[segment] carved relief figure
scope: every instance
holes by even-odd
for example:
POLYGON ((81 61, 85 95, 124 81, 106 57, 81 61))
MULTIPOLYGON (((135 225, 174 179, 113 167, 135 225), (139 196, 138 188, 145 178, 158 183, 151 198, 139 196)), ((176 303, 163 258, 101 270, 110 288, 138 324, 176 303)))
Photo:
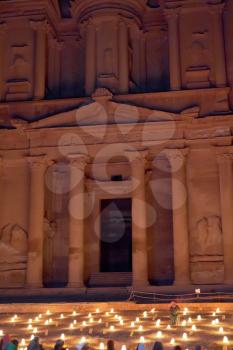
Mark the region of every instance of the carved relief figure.
POLYGON ((12 56, 11 63, 9 69, 9 80, 7 81, 13 81, 11 80, 18 81, 27 81, 28 69, 28 65, 29 65, 26 58, 27 49, 27 45, 23 46, 14 46, 11 48, 12 56))
POLYGON ((6 286, 6 284, 10 286, 23 286, 24 282, 26 269, 27 259, 27 234, 23 228, 16 224, 8 224, 2 228, 0 235, 0 286, 6 286))
POLYGON ((196 225, 190 233, 190 238, 192 243, 191 246, 191 255, 194 256, 206 255, 210 256, 217 255, 223 255, 222 240, 222 234, 221 221, 218 216, 210 216, 208 217, 204 217, 196 223, 196 225))

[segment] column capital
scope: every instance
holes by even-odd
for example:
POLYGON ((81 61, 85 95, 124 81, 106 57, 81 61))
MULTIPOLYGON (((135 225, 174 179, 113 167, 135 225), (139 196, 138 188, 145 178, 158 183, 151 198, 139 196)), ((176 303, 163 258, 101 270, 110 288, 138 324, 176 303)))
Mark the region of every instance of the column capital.
POLYGON ((6 22, 0 22, 0 35, 5 33, 8 28, 8 26, 6 22))
POLYGON ((166 149, 161 152, 162 155, 163 153, 170 162, 171 163, 178 161, 182 161, 184 162, 189 151, 189 148, 185 148, 181 149, 166 149))
POLYGON ((30 166, 32 170, 37 170, 42 169, 50 165, 54 164, 54 162, 45 155, 40 155, 38 156, 28 156, 27 159, 30 166))
POLYGON ((164 9, 164 13, 165 17, 166 18, 168 22, 172 20, 177 20, 180 13, 180 8, 178 7, 179 8, 164 9))
POLYGON ((131 149, 133 150, 125 150, 125 155, 131 164, 132 163, 145 163, 145 162, 147 159, 148 154, 148 150, 147 149, 143 150, 137 150, 131 149))
POLYGON ((230 152, 225 152, 227 153, 221 152, 220 153, 216 153, 216 157, 218 164, 226 163, 231 162, 232 162, 233 158, 233 151, 232 153, 230 152))
POLYGON ((216 4, 209 4, 208 7, 210 11, 211 14, 214 15, 222 15, 223 11, 225 7, 225 4, 223 3, 218 3, 216 4))
POLYGON ((46 19, 41 19, 43 20, 30 20, 30 24, 31 28, 35 31, 43 30, 45 32, 49 31, 48 30, 48 23, 46 19))
POLYGON ((67 157, 69 161, 70 165, 81 170, 85 170, 84 169, 88 162, 90 158, 89 155, 85 154, 69 154, 67 157))

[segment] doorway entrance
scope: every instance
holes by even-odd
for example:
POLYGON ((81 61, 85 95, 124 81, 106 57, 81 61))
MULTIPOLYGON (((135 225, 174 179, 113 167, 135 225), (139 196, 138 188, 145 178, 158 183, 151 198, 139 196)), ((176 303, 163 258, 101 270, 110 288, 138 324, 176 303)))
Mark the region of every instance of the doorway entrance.
POLYGON ((101 272, 132 272, 132 233, 131 198, 122 199, 107 199, 101 200, 101 223, 100 260, 100 266, 101 272))

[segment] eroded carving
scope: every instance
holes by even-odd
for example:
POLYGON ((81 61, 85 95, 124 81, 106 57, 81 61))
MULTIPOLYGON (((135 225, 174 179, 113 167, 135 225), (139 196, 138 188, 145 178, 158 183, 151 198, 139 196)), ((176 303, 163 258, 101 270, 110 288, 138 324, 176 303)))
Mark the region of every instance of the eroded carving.
POLYGON ((22 227, 17 224, 6 224, 2 229, 0 235, 0 287, 12 287, 23 286, 25 281, 25 276, 27 260, 27 233, 22 227))
POLYGON ((213 215, 213 216, 204 217, 197 222, 195 227, 190 233, 191 245, 190 250, 191 248, 191 255, 194 256, 206 256, 206 255, 210 256, 223 255, 222 236, 222 232, 221 221, 218 216, 213 215))

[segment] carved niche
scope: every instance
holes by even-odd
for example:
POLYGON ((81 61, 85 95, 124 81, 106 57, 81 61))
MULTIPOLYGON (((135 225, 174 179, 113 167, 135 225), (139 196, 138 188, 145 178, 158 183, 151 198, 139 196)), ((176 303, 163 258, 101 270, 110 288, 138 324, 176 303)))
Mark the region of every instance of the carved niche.
POLYGON ((6 224, 2 229, 0 235, 0 288, 11 287, 20 287, 24 286, 25 280, 26 269, 27 261, 27 243, 28 239, 26 231, 22 227, 17 224, 6 224))
POLYGON ((198 221, 193 229, 190 233, 190 244, 191 266, 191 278, 193 283, 202 283, 207 284, 222 283, 224 276, 223 251, 223 241, 222 234, 221 219, 215 215, 204 217, 198 221))
POLYGON ((208 31, 204 30, 205 31, 196 32, 192 33, 192 39, 191 45, 188 51, 189 62, 189 66, 187 67, 185 75, 186 75, 186 83, 188 88, 193 88, 210 87, 210 78, 209 55, 209 35, 208 31))
POLYGON ((23 45, 15 45, 11 46, 9 63, 8 70, 8 74, 6 84, 6 101, 27 100, 31 95, 31 83, 29 80, 30 73, 29 50, 29 46, 25 44, 23 45))

